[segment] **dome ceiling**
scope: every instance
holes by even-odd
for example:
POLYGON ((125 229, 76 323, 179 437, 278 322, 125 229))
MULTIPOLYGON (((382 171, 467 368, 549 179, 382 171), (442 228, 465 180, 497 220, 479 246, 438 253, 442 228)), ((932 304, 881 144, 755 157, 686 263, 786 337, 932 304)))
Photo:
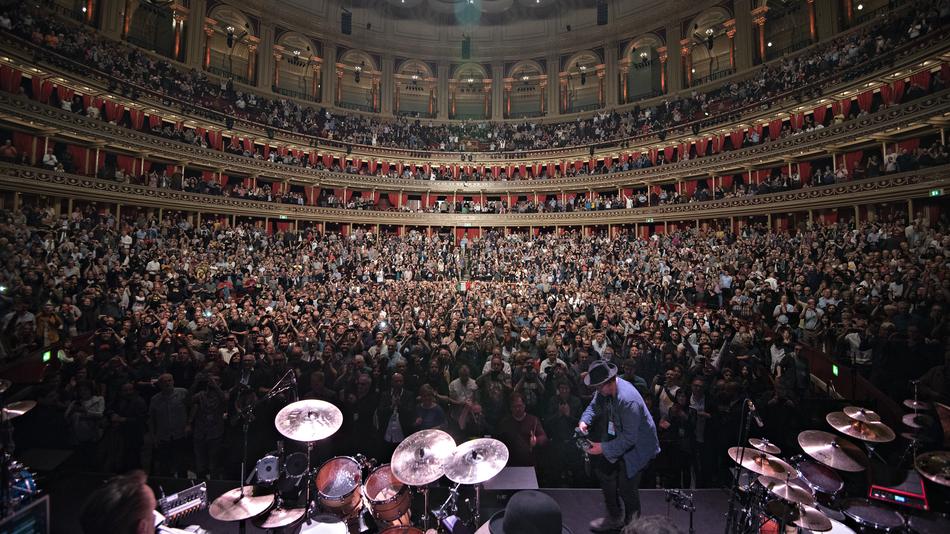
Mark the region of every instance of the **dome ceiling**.
POLYGON ((594 8, 597 0, 351 0, 341 2, 341 7, 349 7, 376 10, 388 18, 408 20, 423 20, 450 25, 507 24, 527 19, 532 20, 545 19, 577 9, 594 8))

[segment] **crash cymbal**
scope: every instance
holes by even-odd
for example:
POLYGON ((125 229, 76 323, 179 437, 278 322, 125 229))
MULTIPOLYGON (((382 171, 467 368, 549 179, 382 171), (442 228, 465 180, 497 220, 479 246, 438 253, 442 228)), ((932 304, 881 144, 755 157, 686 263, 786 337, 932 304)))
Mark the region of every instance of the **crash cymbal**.
POLYGON ((814 506, 816 501, 813 493, 801 487, 773 477, 761 475, 757 479, 760 484, 771 493, 776 496, 787 501, 810 506, 814 506))
POLYGON ((877 423, 881 422, 880 416, 875 412, 862 407, 850 406, 843 408, 842 412, 850 418, 865 423, 877 423))
POLYGON ((3 407, 2 412, 2 420, 7 421, 23 415, 33 409, 37 405, 36 401, 30 400, 24 400, 11 403, 3 407))
POLYGON ((500 441, 490 438, 480 438, 463 443, 457 447, 445 464, 445 475, 451 481, 462 484, 479 484, 492 478, 500 472, 507 464, 509 457, 508 448, 500 441))
POLYGON ((822 512, 812 507, 779 500, 774 500, 766 505, 766 509, 767 515, 782 523, 792 525, 809 530, 813 532, 826 532, 832 529, 832 522, 822 512))
POLYGON ((6 379, 0 379, 0 394, 4 393, 5 392, 11 387, 13 383, 10 380, 6 379))
POLYGON ((918 455, 915 459, 915 469, 925 478, 937 484, 944 486, 950 486, 950 451, 932 451, 918 455))
POLYGON ((275 425, 278 431, 284 436, 295 441, 310 442, 317 441, 328 437, 337 432, 342 425, 343 419, 341 411, 331 403, 320 400, 309 399, 292 403, 281 409, 275 417, 275 425))
POLYGON ((903 432, 899 434, 902 438, 908 441, 916 441, 920 443, 927 444, 931 444, 936 442, 936 439, 928 434, 924 433, 907 432, 903 432))
POLYGON ((291 525, 302 519, 306 512, 306 508, 274 508, 268 512, 255 518, 252 522, 259 528, 267 530, 270 529, 280 529, 291 525))
POLYGON ((932 426, 934 423, 934 419, 928 415, 920 414, 907 414, 902 417, 902 423, 909 428, 917 429, 921 429, 932 426))
POLYGON ((929 410, 931 407, 930 403, 922 401, 911 399, 904 399, 903 404, 906 408, 914 410, 929 410))
POLYGON ((796 478, 799 476, 797 470, 787 463, 775 456, 758 450, 753 448, 735 447, 728 448, 728 456, 743 468, 760 475, 764 475, 781 479, 790 478, 796 478))
POLYGON ((834 428, 838 431, 846 435, 865 441, 877 443, 886 443, 894 440, 896 436, 893 430, 883 423, 877 423, 865 422, 849 417, 845 412, 832 412, 826 415, 826 421, 834 428))
POLYGON ((772 443, 768 440, 764 438, 749 438, 749 444, 754 448, 763 452, 775 455, 781 454, 781 449, 777 446, 772 443))
POLYGON ((394 477, 403 483, 412 486, 422 486, 433 482, 444 476, 444 465, 456 447, 454 439, 446 432, 434 429, 429 429, 416 432, 403 440, 394 451, 391 462, 391 470, 394 477))
POLYGON ((802 431, 798 436, 798 442, 806 454, 819 462, 831 468, 849 472, 857 472, 865 470, 868 463, 868 459, 864 452, 856 445, 846 439, 827 432, 814 430, 802 431))
POLYGON ((266 512, 273 504, 275 499, 274 495, 254 495, 255 488, 251 486, 244 486, 244 497, 241 496, 241 488, 236 488, 221 495, 212 502, 209 508, 209 513, 212 518, 221 521, 240 521, 252 518, 266 512))

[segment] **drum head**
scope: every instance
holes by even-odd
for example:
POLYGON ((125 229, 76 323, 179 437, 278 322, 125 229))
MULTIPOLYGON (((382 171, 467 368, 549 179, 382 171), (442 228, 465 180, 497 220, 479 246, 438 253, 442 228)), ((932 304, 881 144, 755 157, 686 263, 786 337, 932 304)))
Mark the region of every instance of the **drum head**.
POLYGON ((824 465, 808 460, 804 459, 793 465, 800 472, 800 480, 805 483, 808 487, 817 492, 833 495, 837 494, 844 486, 843 479, 832 469, 824 465))
POLYGON ((297 478, 302 476, 306 473, 307 467, 307 457, 306 453, 300 452, 296 452, 287 456, 284 463, 284 469, 288 477, 297 478))
POLYGON ((263 483, 271 483, 279 478, 279 461, 277 457, 272 455, 267 455, 256 462, 257 481, 263 483))
POLYGON ((364 489, 366 497, 372 502, 385 502, 397 497, 405 485, 393 476, 390 465, 386 464, 375 469, 367 478, 364 489))
POLYGON ((336 457, 327 461, 320 467, 316 479, 318 491, 322 497, 333 499, 342 498, 354 491, 360 484, 362 475, 359 463, 351 457, 336 457))
POLYGON ((901 516, 895 511, 888 509, 864 499, 849 499, 843 503, 843 513, 858 523, 863 526, 886 530, 896 529, 904 526, 904 522, 901 516))
MULTIPOLYGON (((830 531, 826 531, 821 534, 856 534, 856 532, 841 522, 829 518, 831 522, 832 527, 830 531)), ((818 534, 811 530, 806 529, 802 529, 801 532, 803 534, 818 534)))

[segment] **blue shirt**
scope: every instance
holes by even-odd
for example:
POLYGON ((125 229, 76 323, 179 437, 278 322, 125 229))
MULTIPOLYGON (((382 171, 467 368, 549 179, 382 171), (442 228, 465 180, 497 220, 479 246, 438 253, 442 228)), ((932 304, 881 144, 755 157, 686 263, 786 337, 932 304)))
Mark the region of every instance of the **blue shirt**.
MULTIPOLYGON (((631 383, 617 376, 617 394, 614 407, 614 424, 617 435, 614 439, 602 442, 603 455, 609 462, 614 463, 621 458, 625 461, 628 478, 633 478, 640 471, 660 452, 660 448, 653 419, 641 395, 631 383)), ((594 416, 594 407, 601 394, 597 391, 581 417, 581 421, 590 425, 594 416)))

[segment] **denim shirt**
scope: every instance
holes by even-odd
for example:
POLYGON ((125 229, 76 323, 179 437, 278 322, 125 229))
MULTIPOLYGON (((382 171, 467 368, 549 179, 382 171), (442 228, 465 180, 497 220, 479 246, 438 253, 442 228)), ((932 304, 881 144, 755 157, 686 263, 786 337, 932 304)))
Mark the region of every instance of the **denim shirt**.
MULTIPOLYGON (((632 478, 648 464, 660 451, 655 425, 652 417, 641 395, 631 383, 618 377, 614 421, 616 437, 601 444, 604 458, 613 463, 622 458, 625 463, 628 478, 632 478)), ((594 407, 601 395, 597 392, 581 417, 581 421, 590 425, 594 415, 594 407)))

